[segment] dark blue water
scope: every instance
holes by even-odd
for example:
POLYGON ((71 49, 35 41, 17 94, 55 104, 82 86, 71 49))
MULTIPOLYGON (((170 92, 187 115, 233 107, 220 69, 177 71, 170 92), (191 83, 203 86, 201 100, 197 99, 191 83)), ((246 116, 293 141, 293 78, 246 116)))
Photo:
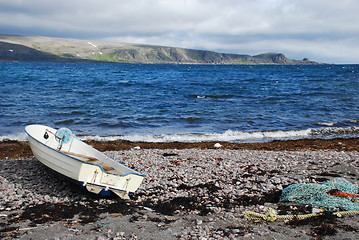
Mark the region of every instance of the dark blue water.
POLYGON ((22 136, 24 127, 29 124, 42 124, 57 128, 64 127, 70 128, 76 135, 95 136, 110 136, 133 140, 162 141, 191 141, 214 140, 243 141, 260 141, 268 139, 289 138, 359 136, 359 65, 278 66, 223 66, 201 65, 157 65, 123 64, 25 63, 0 62, 0 114, 0 135, 2 139, 22 136))

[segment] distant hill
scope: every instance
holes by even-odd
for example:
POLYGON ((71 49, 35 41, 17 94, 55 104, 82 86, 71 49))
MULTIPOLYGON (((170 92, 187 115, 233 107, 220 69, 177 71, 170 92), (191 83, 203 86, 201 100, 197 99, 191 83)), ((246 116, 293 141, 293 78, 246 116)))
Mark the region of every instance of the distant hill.
POLYGON ((154 64, 156 63, 179 64, 278 64, 295 65, 319 64, 308 59, 298 60, 293 60, 287 59, 282 53, 265 53, 254 56, 246 55, 221 53, 210 51, 199 50, 171 47, 134 44, 107 42, 73 39, 25 36, 5 35, 0 35, 0 61, 18 61, 53 62, 99 62, 138 63, 154 64))

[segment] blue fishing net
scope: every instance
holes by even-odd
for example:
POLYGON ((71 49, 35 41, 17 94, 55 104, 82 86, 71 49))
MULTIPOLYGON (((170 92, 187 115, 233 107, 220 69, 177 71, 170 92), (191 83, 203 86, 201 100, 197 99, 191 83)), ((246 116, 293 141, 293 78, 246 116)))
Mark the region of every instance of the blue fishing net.
POLYGON ((71 141, 69 140, 72 140, 73 136, 73 135, 70 129, 64 128, 60 128, 60 130, 59 128, 55 134, 57 138, 57 139, 61 144, 65 144, 71 141))
POLYGON ((306 204, 322 208, 328 211, 342 210, 349 211, 359 211, 359 198, 355 197, 340 197, 332 196, 327 193, 332 190, 338 190, 342 192, 350 193, 354 194, 358 194, 358 187, 343 178, 334 178, 333 180, 325 182, 321 184, 313 183, 307 183, 293 184, 283 189, 280 199, 282 201, 290 201, 302 204, 306 204))

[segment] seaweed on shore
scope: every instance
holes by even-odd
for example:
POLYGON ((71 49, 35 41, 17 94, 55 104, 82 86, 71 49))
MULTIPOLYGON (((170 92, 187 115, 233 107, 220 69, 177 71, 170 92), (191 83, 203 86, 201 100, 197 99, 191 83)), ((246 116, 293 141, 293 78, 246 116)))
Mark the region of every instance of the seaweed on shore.
POLYGON ((40 224, 52 221, 60 221, 66 219, 73 219, 75 215, 79 215, 79 222, 84 224, 97 221, 100 217, 100 213, 120 213, 126 215, 133 213, 134 207, 129 206, 124 200, 118 199, 115 202, 106 204, 101 204, 93 201, 89 201, 81 204, 82 203, 76 202, 71 204, 61 203, 54 204, 48 203, 40 204, 32 206, 25 208, 23 212, 18 219, 18 221, 26 220, 30 220, 34 224, 40 224))
MULTIPOLYGON (((359 151, 359 138, 338 138, 336 139, 305 139, 281 141, 278 140, 270 142, 258 143, 242 143, 220 142, 224 149, 258 150, 273 151, 288 151, 311 150, 321 150, 344 151, 359 151)), ((128 150, 134 147, 138 146, 142 149, 186 149, 190 148, 207 149, 213 148, 214 142, 196 142, 192 143, 178 142, 152 143, 144 142, 132 142, 124 140, 108 141, 102 141, 88 140, 87 143, 101 151, 109 151, 128 150)), ((33 157, 33 155, 28 142, 19 141, 4 139, 6 140, 0 141, 0 159, 16 159, 33 157)))
POLYGON ((148 200, 142 203, 145 206, 149 207, 162 214, 173 216, 178 211, 188 212, 193 211, 198 211, 200 216, 205 216, 213 211, 213 207, 216 208, 220 207, 221 208, 230 209, 239 206, 243 206, 262 205, 265 203, 278 203, 282 191, 271 191, 262 195, 258 196, 248 195, 242 195, 235 198, 231 197, 225 197, 218 199, 215 193, 221 188, 216 187, 213 183, 206 183, 193 186, 188 186, 183 184, 179 186, 182 189, 201 188, 205 188, 208 190, 205 192, 209 193, 209 197, 205 198, 201 195, 194 195, 186 197, 176 197, 166 201, 162 201, 155 202, 151 199, 148 200))

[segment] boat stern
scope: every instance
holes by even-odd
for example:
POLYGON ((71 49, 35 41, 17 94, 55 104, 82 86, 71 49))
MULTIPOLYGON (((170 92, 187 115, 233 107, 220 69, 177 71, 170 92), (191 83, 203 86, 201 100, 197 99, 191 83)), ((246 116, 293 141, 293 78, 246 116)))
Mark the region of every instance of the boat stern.
POLYGON ((90 164, 84 164, 82 165, 79 177, 79 181, 83 182, 83 186, 89 191, 96 194, 109 195, 108 191, 112 192, 124 199, 128 199, 130 194, 132 194, 138 189, 142 182, 145 176, 137 174, 117 175, 105 172, 99 166, 90 164))

